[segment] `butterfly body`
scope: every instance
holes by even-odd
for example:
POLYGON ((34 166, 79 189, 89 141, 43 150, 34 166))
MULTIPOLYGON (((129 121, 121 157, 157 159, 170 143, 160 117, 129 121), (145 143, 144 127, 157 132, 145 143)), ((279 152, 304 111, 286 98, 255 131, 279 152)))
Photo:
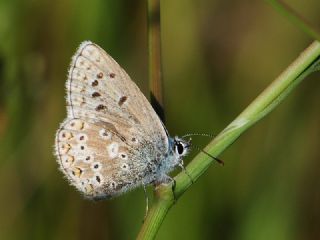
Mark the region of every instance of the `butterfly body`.
POLYGON ((102 49, 94 43, 88 41, 81 44, 72 61, 66 86, 67 94, 67 117, 63 122, 57 132, 55 143, 55 151, 60 168, 70 182, 74 186, 87 197, 95 199, 112 198, 137 187, 153 183, 165 183, 170 178, 167 174, 182 163, 182 157, 187 153, 188 143, 178 138, 171 138, 157 115, 145 97, 123 69, 102 49))

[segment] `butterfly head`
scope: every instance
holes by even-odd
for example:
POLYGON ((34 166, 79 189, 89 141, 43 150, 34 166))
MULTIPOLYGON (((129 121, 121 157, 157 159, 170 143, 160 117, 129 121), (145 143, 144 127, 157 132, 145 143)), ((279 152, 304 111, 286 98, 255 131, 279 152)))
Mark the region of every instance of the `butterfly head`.
POLYGON ((179 159, 180 159, 186 155, 187 155, 188 152, 191 146, 191 139, 188 141, 181 138, 175 137, 174 136, 173 143, 173 149, 175 156, 179 159))

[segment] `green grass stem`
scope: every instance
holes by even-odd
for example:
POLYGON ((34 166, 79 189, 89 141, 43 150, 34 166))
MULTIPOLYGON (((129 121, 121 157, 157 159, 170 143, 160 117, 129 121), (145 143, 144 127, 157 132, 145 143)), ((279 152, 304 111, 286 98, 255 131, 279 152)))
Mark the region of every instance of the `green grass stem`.
MULTIPOLYGON (((310 74, 319 68, 320 45, 319 42, 313 42, 306 50, 302 52, 298 58, 278 77, 233 121, 214 139, 209 143, 205 149, 209 153, 215 156, 220 154, 235 141, 237 140, 240 135, 268 114, 286 98, 298 84, 310 74)), ((183 171, 175 177, 176 184, 173 194, 172 189, 172 185, 163 185, 156 187, 154 201, 137 238, 138 240, 147 239, 154 239, 165 217, 169 210, 175 202, 174 198, 177 200, 193 184, 188 176, 183 171)), ((199 153, 186 167, 187 171, 192 178, 194 182, 203 174, 215 160, 202 153, 199 153)))

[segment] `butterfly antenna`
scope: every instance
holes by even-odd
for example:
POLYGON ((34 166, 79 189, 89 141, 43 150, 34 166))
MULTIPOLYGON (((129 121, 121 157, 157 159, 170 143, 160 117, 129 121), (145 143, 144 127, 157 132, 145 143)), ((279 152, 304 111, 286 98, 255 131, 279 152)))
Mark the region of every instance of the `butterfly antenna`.
POLYGON ((181 137, 183 138, 191 136, 200 136, 209 137, 213 139, 215 136, 216 138, 216 135, 204 133, 188 133, 190 134, 186 134, 181 137))
POLYGON ((199 151, 205 154, 210 157, 216 161, 221 165, 224 166, 224 162, 220 159, 216 157, 215 157, 209 153, 205 151, 199 147, 195 145, 191 144, 193 145, 190 146, 195 148, 199 151))

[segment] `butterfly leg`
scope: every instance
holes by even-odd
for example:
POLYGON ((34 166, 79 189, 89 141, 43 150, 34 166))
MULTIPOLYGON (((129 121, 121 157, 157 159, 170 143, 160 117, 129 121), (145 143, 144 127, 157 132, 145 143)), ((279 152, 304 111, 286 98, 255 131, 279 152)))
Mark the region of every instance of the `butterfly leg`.
POLYGON ((177 201, 177 198, 175 194, 176 182, 176 180, 174 179, 172 179, 173 183, 172 184, 172 191, 174 199, 174 205, 177 201))
POLYGON ((144 222, 147 216, 149 209, 149 199, 147 194, 146 185, 147 184, 143 184, 143 188, 145 197, 146 205, 145 213, 143 221, 144 222))
POLYGON ((171 183, 172 187, 171 188, 174 200, 174 205, 177 201, 177 198, 175 194, 176 182, 176 180, 168 175, 164 175, 163 178, 164 180, 163 181, 168 184, 171 183))
POLYGON ((174 203, 176 203, 177 199, 177 197, 175 195, 175 191, 176 183, 175 179, 169 176, 170 175, 162 174, 164 175, 160 175, 162 176, 153 182, 153 183, 155 187, 161 184, 171 184, 172 194, 173 192, 174 203))
POLYGON ((194 182, 191 176, 188 172, 184 166, 183 161, 183 160, 179 163, 178 167, 179 166, 189 178, 191 182, 192 185, 194 182))

